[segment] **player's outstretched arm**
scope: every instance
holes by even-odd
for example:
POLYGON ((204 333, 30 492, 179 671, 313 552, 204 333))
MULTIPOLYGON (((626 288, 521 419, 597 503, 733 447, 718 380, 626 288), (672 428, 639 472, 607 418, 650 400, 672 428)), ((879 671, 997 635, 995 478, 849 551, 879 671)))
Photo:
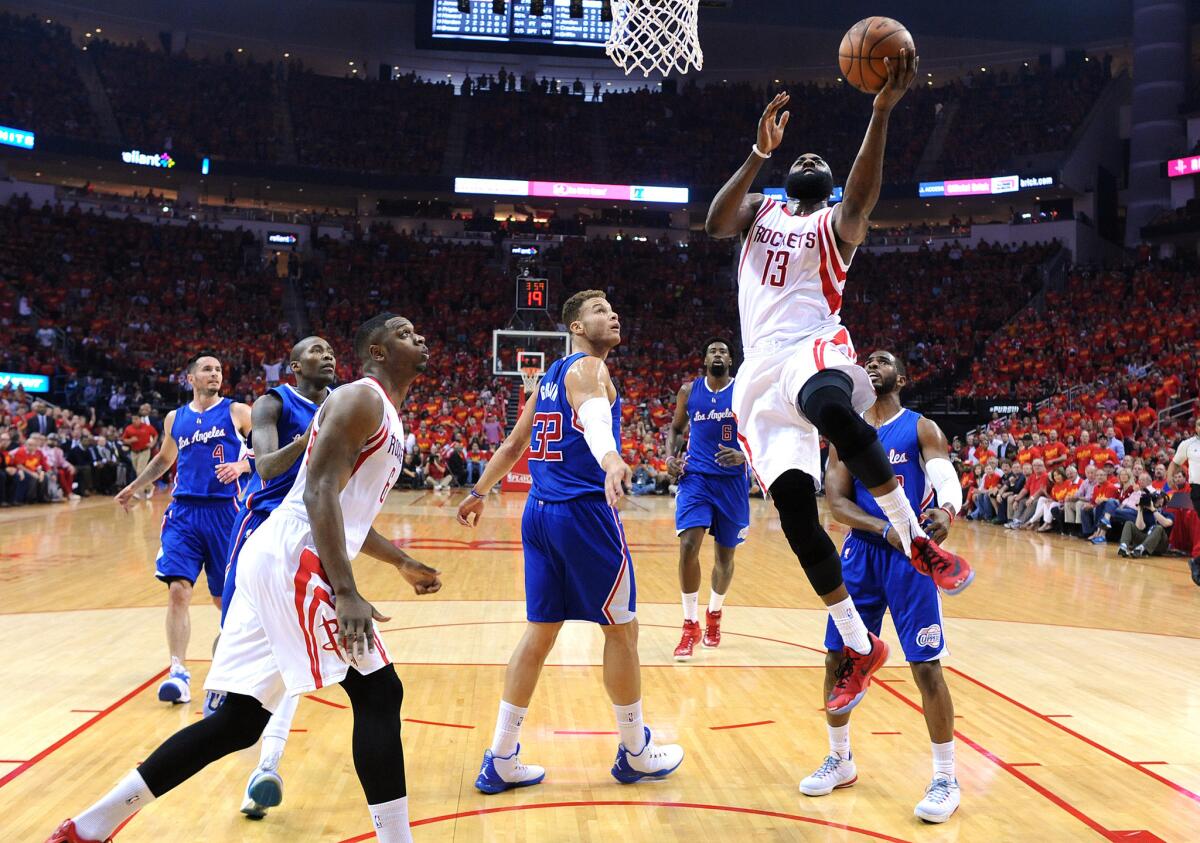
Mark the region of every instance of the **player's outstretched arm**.
POLYGON ((895 548, 903 553, 903 547, 900 537, 891 527, 889 521, 871 516, 856 503, 854 496, 853 486, 854 480, 852 474, 839 458, 835 447, 830 444, 825 477, 826 500, 835 519, 848 527, 884 537, 895 548))
POLYGON ((748 193, 764 162, 781 143, 784 131, 790 117, 790 112, 780 110, 788 103, 790 96, 785 92, 781 92, 768 104, 759 120, 756 142, 758 153, 753 150, 743 164, 718 192, 711 205, 706 219, 705 230, 709 235, 719 239, 737 236, 749 229, 763 202, 763 193, 748 193))
POLYGON ((164 474, 176 461, 178 454, 178 448, 172 435, 172 429, 176 411, 170 411, 165 419, 161 448, 138 476, 115 496, 116 502, 128 511, 135 493, 145 486, 151 484, 164 474))
POLYGON ((321 427, 309 457, 304 495, 304 500, 318 556, 334 594, 339 631, 339 646, 353 658, 375 649, 372 620, 388 620, 358 593, 346 547, 344 521, 340 498, 365 443, 379 428, 385 415, 379 395, 367 386, 350 385, 336 391, 328 398, 321 410, 321 427))
POLYGON ((934 541, 941 543, 947 537, 951 523, 963 506, 963 491, 958 475, 948 457, 950 448, 944 433, 936 423, 926 418, 921 418, 918 423, 918 440, 926 474, 937 496, 938 507, 922 513, 923 526, 934 541))
POLYGON ((916 76, 919 60, 914 51, 906 51, 895 59, 884 59, 888 69, 888 78, 882 90, 876 95, 872 115, 863 141, 847 179, 842 200, 834 209, 832 219, 834 230, 838 240, 839 251, 844 259, 849 260, 855 247, 867 238, 869 217, 879 198, 888 119, 892 109, 902 98, 916 76))
POLYGON ((461 502, 457 515, 460 524, 473 527, 482 515, 484 507, 484 499, 487 494, 511 469, 529 445, 536 405, 536 395, 531 395, 527 399, 517 423, 487 463, 483 473, 468 496, 461 502))
POLYGON ((572 365, 565 378, 567 397, 577 420, 583 428, 585 440, 593 456, 605 473, 605 493, 608 504, 613 507, 631 488, 632 471, 622 458, 617 445, 612 424, 611 410, 616 393, 606 363, 596 357, 582 357, 572 365))

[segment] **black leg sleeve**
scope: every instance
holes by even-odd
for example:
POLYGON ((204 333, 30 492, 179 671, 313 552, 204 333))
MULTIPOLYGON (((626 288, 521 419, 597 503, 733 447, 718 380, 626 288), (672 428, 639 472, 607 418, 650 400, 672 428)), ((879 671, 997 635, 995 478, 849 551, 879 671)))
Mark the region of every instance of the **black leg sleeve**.
POLYGON ((392 665, 389 665, 364 677, 352 668, 342 683, 351 701, 354 716, 353 737, 353 756, 356 770, 369 805, 377 805, 407 796, 401 735, 400 713, 403 697, 403 686, 392 665))
POLYGON ((820 524, 813 479, 803 472, 793 469, 782 474, 770 487, 770 494, 780 515, 781 525, 791 547, 816 593, 821 596, 830 593, 843 584, 841 561, 835 546, 820 524))

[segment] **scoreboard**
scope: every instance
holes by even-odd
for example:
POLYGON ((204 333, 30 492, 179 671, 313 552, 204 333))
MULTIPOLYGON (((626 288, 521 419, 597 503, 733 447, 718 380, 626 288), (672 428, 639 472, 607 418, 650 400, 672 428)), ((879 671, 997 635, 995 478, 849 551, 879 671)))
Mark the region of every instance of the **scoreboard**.
MULTIPOLYGON (((493 13, 491 0, 472 0, 470 14, 459 12, 457 0, 432 0, 431 37, 435 42, 468 42, 489 41, 501 44, 530 47, 547 46, 603 48, 611 26, 610 22, 601 21, 601 0, 583 0, 583 18, 570 17, 569 0, 545 0, 543 16, 531 15, 530 0, 506 0, 504 14, 493 13)), ((484 45, 474 44, 471 49, 485 49, 484 45)))

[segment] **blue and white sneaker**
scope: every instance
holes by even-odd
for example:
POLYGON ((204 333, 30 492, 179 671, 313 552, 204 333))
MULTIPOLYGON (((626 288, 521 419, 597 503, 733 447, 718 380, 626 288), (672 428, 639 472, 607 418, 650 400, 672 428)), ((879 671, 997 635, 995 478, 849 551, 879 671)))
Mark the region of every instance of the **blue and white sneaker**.
POLYGON ((252 773, 248 782, 245 799, 240 810, 249 818, 257 820, 265 817, 268 809, 282 803, 283 785, 282 778, 274 767, 259 766, 252 773))
POLYGON ((670 774, 682 763, 684 753, 680 745, 654 745, 649 727, 644 727, 645 744, 640 753, 634 754, 621 743, 611 773, 619 783, 630 784, 647 777, 662 778, 670 774))
POLYGON ((475 788, 486 794, 496 794, 509 789, 532 786, 541 782, 545 776, 545 769, 539 766, 523 764, 519 758, 520 744, 512 755, 505 757, 495 756, 490 749, 485 750, 479 774, 475 782, 475 788))
POLYGON ((914 816, 928 823, 942 823, 948 820, 960 805, 960 789, 957 780, 941 773, 936 773, 927 789, 924 797, 915 808, 914 816))
POLYGON ((205 718, 209 717, 217 711, 225 701, 227 694, 223 692, 209 690, 206 694, 202 711, 205 718))
POLYGON ((190 702, 190 672, 181 665, 176 664, 171 667, 169 675, 160 685, 158 689, 158 700, 165 702, 169 702, 173 704, 182 704, 190 702))

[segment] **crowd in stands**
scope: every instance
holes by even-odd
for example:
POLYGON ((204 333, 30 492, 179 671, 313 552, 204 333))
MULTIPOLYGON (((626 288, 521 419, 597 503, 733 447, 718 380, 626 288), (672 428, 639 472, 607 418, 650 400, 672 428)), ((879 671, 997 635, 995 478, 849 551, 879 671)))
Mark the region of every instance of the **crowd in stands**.
POLYGON ((959 396, 1007 396, 1033 400, 1045 395, 1065 396, 1077 387, 1097 383, 1104 392, 1135 398, 1158 409, 1200 392, 1200 299, 1196 294, 1198 271, 1182 261, 1143 262, 1102 270, 1078 268, 1070 274, 1062 289, 1047 293, 1044 306, 1008 324, 972 363, 970 376, 955 390, 959 396))
POLYGON ((96 38, 89 45, 89 55, 95 63, 125 143, 149 154, 164 152, 252 161, 274 160, 279 146, 272 104, 273 64, 242 60, 228 52, 221 60, 197 59, 150 49, 143 43, 126 47, 96 38))
MULTIPOLYGON (((277 109, 287 110, 300 165, 391 174, 428 175, 443 173, 452 122, 460 118, 465 128, 463 166, 468 175, 613 183, 719 185, 746 158, 763 105, 781 88, 791 92, 792 133, 802 136, 802 145, 825 156, 839 185, 845 181, 869 119, 872 99, 841 82, 781 81, 719 83, 601 93, 580 80, 520 78, 504 69, 454 83, 405 74, 386 81, 315 74, 293 59, 287 66, 230 53, 214 59, 167 52, 142 44, 118 45, 89 38, 87 60, 95 63, 125 143, 155 152, 163 150, 244 160, 293 163, 277 109), (275 102, 286 88, 286 103, 275 102)), ((959 104, 936 167, 938 178, 989 175, 1032 155, 1063 150, 1088 113, 1111 73, 1108 57, 1051 68, 1034 66, 1015 73, 975 71, 933 86, 918 83, 891 114, 884 172, 888 182, 912 181, 932 133, 953 102, 959 104)), ((0 70, 10 69, 7 101, 0 101, 0 117, 32 130, 93 139, 96 122, 77 74, 68 31, 37 19, 3 15, 0 24, 0 70)), ((791 158, 785 154, 764 165, 766 183, 782 186, 791 158)))
POLYGON ((74 49, 67 29, 58 25, 47 25, 35 16, 19 16, 6 12, 0 12, 0 97, 0 125, 30 131, 88 137, 96 132, 96 122, 86 94, 79 82, 74 67, 74 49))
POLYGON ((1121 557, 1138 557, 1169 554, 1190 557, 1193 578, 1200 586, 1200 521, 1188 483, 1186 449, 1180 444, 1193 433, 1200 438, 1200 415, 1163 416, 1137 399, 1107 394, 1086 396, 1077 407, 1062 408, 1049 400, 1034 413, 1006 418, 994 417, 991 423, 951 441, 951 458, 959 468, 965 503, 961 514, 969 519, 1017 530, 1062 534, 1100 545, 1114 542, 1121 557))

